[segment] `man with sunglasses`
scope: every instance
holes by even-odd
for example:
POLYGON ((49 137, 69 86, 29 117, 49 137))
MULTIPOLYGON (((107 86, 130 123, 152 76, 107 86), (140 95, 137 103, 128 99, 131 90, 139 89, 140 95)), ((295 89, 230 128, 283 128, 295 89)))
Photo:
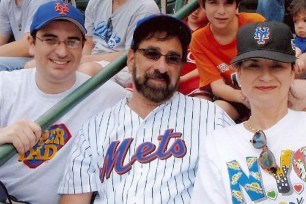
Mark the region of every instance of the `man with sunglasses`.
POLYGON ((261 23, 250 23, 240 28, 237 35, 238 55, 231 62, 237 69, 238 79, 242 92, 247 98, 250 104, 251 114, 248 120, 240 124, 215 131, 202 145, 199 168, 191 203, 231 203, 235 204, 242 203, 304 203, 305 198, 306 170, 306 113, 301 111, 293 111, 288 106, 288 95, 292 90, 295 78, 294 66, 296 59, 291 41, 293 37, 290 27, 280 22, 263 22, 261 23))
POLYGON ((201 140, 205 140, 206 135, 216 128, 227 126, 233 124, 232 120, 219 108, 209 101, 184 96, 176 91, 182 67, 186 60, 188 45, 191 39, 190 29, 181 21, 173 17, 165 15, 152 15, 139 21, 133 35, 133 42, 131 48, 128 52, 127 63, 129 69, 132 74, 134 89, 131 98, 123 100, 111 108, 97 115, 83 125, 78 138, 72 150, 64 176, 58 192, 62 194, 61 203, 89 203, 93 193, 97 194, 94 203, 114 203, 118 204, 133 203, 189 203, 198 166, 198 160, 199 144, 201 140))
POLYGON ((0 179, 6 187, 9 194, 20 200, 35 204, 53 204, 58 203, 57 189, 63 173, 65 164, 77 132, 82 122, 88 119, 93 115, 127 96, 126 91, 118 85, 112 82, 108 82, 45 130, 41 130, 38 124, 33 121, 43 114, 59 101, 73 91, 89 78, 76 71, 80 62, 86 31, 82 14, 73 6, 62 1, 52 1, 39 7, 31 25, 29 41, 31 50, 37 63, 36 69, 26 69, 13 72, 0 72, 0 144, 9 143, 13 144, 19 154, 14 156, 0 167, 0 179))

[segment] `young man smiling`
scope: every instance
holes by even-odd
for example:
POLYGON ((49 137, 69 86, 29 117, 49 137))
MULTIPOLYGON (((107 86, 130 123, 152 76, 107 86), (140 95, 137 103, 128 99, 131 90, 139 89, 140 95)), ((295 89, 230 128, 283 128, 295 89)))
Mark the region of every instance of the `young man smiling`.
POLYGON ((20 155, 14 156, 0 168, 0 180, 5 184, 9 193, 20 200, 35 204, 51 204, 58 203, 59 197, 56 192, 61 179, 67 157, 80 124, 98 111, 102 110, 126 96, 126 91, 111 81, 107 83, 44 131, 33 121, 87 80, 89 77, 77 72, 81 57, 85 36, 84 20, 82 14, 74 7, 61 1, 54 1, 41 5, 34 16, 29 39, 31 52, 36 60, 36 69, 26 69, 13 72, 0 72, 0 144, 12 143, 20 155))

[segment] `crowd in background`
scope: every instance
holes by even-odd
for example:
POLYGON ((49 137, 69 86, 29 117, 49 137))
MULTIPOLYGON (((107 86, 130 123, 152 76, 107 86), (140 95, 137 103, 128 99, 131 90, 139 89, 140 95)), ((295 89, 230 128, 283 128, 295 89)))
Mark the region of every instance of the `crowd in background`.
MULTIPOLYGON (((216 129, 215 125, 224 127, 240 123, 239 129, 247 129, 251 134, 255 133, 253 141, 254 147, 268 153, 266 144, 257 148, 255 135, 266 142, 265 133, 257 131, 269 128, 280 121, 282 117, 295 118, 299 117, 286 109, 306 111, 306 5, 305 0, 293 0, 289 5, 287 0, 258 0, 257 12, 249 13, 239 11, 239 5, 244 0, 198 0, 199 7, 181 22, 166 17, 165 22, 172 22, 182 30, 154 22, 160 15, 160 9, 154 0, 89 0, 84 15, 69 3, 56 0, 0 0, 0 144, 11 143, 15 146, 20 156, 10 160, 5 168, 0 167, 0 179, 12 194, 21 200, 31 200, 38 204, 50 191, 53 196, 46 204, 58 202, 57 188, 51 189, 59 183, 62 175, 57 175, 47 190, 43 190, 33 197, 30 192, 24 193, 18 183, 29 183, 29 179, 41 178, 47 183, 52 172, 43 173, 48 168, 63 172, 65 166, 50 152, 59 151, 60 157, 67 161, 73 142, 69 143, 60 151, 81 126, 91 116, 105 109, 108 110, 85 124, 75 144, 69 165, 70 170, 66 169, 65 179, 60 188, 60 193, 69 194, 91 192, 75 198, 67 196, 62 200, 81 199, 89 200, 95 196, 94 191, 104 191, 88 183, 87 190, 79 189, 73 184, 79 182, 81 187, 86 180, 74 179, 74 165, 79 165, 85 168, 85 177, 96 177, 89 171, 102 164, 93 165, 96 158, 107 152, 108 157, 112 152, 104 146, 115 133, 117 141, 122 134, 130 130, 132 135, 142 134, 149 127, 142 127, 139 121, 150 120, 151 138, 159 134, 155 125, 155 117, 162 117, 165 111, 169 121, 179 115, 174 125, 182 132, 194 130, 198 136, 203 132, 208 135, 216 129), (88 79, 95 75, 123 54, 128 54, 127 65, 96 93, 79 105, 75 110, 59 120, 44 133, 33 120, 88 79), (268 73, 270 69, 278 80, 288 82, 280 94, 272 98, 282 97, 279 103, 280 109, 272 108, 273 102, 269 102, 247 89, 258 74, 268 73), (245 52, 250 52, 243 44, 253 47, 252 40, 262 41, 262 50, 268 49, 263 44, 274 37, 272 44, 278 54, 276 58, 257 55, 252 55, 234 60, 245 52), (198 112, 194 109, 187 115, 200 125, 202 119, 214 121, 196 129, 179 127, 178 121, 186 121, 180 111, 193 106, 206 107, 198 112), (96 155, 92 158, 91 141, 98 137, 100 129, 111 136, 102 141, 95 141, 104 147, 93 151, 96 155), (163 91, 152 89, 149 81, 156 78, 168 84, 163 91), (237 38, 237 33, 248 25, 255 26, 243 31, 251 37, 248 42, 241 42, 242 37, 237 38), (278 29, 289 33, 281 33, 287 47, 282 47, 277 37, 268 35, 278 29), (18 178, 14 184, 12 170, 18 168, 28 177, 18 178), (286 22, 286 14, 290 15, 294 28, 288 28, 279 22, 286 22), (146 69, 150 66, 155 67, 158 71, 145 75, 139 70, 146 69), (270 30, 257 30, 258 37, 248 31, 256 29, 257 24, 270 30), (282 61, 279 53, 292 48, 289 54, 282 56, 285 60, 289 55, 289 60, 282 61), (183 49, 179 53, 172 51, 164 53, 163 50, 176 49, 180 44, 183 49), (202 118, 198 113, 202 114, 205 110, 217 112, 202 118), (162 72, 164 67, 169 67, 170 77, 162 72), (276 115, 272 121, 264 121, 272 115, 276 115), (111 124, 114 130, 109 131, 106 124, 111 124), (262 125, 261 118, 265 127, 253 128, 254 124, 258 126, 262 125), (113 109, 106 109, 119 102, 113 109), (52 135, 56 135, 55 139, 47 139, 52 135), (151 23, 157 27, 147 27, 151 23), (137 58, 139 53, 145 58, 137 58), (180 39, 173 41, 173 36, 180 39), (127 106, 136 113, 137 117, 133 113, 127 106), (123 125, 125 130, 119 130, 123 125), (166 61, 160 62, 161 57, 166 61), (153 33, 146 33, 151 29, 153 33), (25 97, 30 100, 24 102, 25 97)), ((132 158, 132 162, 143 159, 155 150, 143 140, 142 146, 132 158)), ((195 161, 201 149, 191 140, 188 144, 197 150, 196 154, 186 153, 195 161)), ((174 155, 186 144, 180 143, 172 149, 174 155)), ((192 189, 196 174, 192 175, 188 172, 191 184, 187 189, 192 189)), ((183 192, 182 200, 190 201, 190 193, 183 192)), ((102 180, 112 173, 109 169, 100 170, 104 172, 102 180)), ((107 199, 118 200, 118 193, 106 192, 113 197, 107 199)), ((198 190, 195 200, 201 200, 201 190, 198 190)), ((175 193, 169 192, 169 199, 177 199, 175 193)), ((197 170, 197 162, 189 170, 193 172, 197 170)), ((262 164, 272 175, 276 173, 262 164)), ((173 172, 178 164, 173 160, 173 172)), ((231 135, 235 135, 235 129, 230 129, 231 135)), ((158 124, 165 129, 167 124, 158 124)), ((117 171, 124 167, 115 166, 117 171)), ((35 188, 31 182, 28 188, 35 188)), ((112 155, 118 159, 122 155, 112 155)), ((165 135, 172 134, 170 129, 165 135)), ((101 192, 100 199, 105 199, 101 192)), ((132 199, 127 193, 127 200, 132 199)), ((199 137, 196 143, 201 143, 199 137)), ((112 143, 114 149, 117 144, 112 143)), ((108 158, 107 162, 115 158, 108 158)))

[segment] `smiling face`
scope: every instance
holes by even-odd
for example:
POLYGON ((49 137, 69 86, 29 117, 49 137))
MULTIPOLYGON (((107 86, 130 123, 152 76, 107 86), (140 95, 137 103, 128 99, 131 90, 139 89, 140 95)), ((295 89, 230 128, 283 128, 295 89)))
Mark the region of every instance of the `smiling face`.
POLYGON ((79 66, 82 55, 82 48, 83 42, 82 34, 79 28, 74 24, 68 21, 59 20, 61 21, 53 21, 49 23, 36 33, 36 39, 30 39, 31 46, 30 47, 30 51, 34 54, 34 58, 36 62, 36 69, 37 67, 36 76, 37 84, 40 85, 47 84, 51 85, 56 84, 56 85, 60 84, 64 87, 70 88, 74 84, 75 80, 75 72, 79 66), (81 40, 81 46, 74 48, 67 47, 67 42, 69 46, 71 41, 81 40), (62 42, 52 45, 47 43, 46 39, 51 40, 58 40, 62 42))
POLYGON ((269 60, 265 59, 255 58, 253 59, 245 60, 238 69, 239 84, 241 85, 241 89, 244 95, 248 98, 251 105, 255 105, 260 107, 267 106, 275 106, 276 103, 283 103, 283 105, 287 107, 288 95, 290 87, 294 80, 294 72, 290 63, 286 63, 269 60))
POLYGON ((223 29, 228 27, 233 21, 235 17, 237 6, 237 5, 236 1, 229 2, 228 0, 207 0, 203 3, 205 3, 205 7, 206 15, 208 20, 211 24, 211 26, 219 29, 223 29))
MULTIPOLYGON (((158 104, 163 102, 171 97, 176 90, 178 84, 182 63, 174 64, 166 60, 166 56, 160 56, 160 58, 151 59, 146 56, 142 50, 135 50, 137 51, 130 50, 128 54, 128 65, 129 69, 132 73, 134 86, 136 90, 134 90, 148 100, 158 104)), ((138 49, 148 50, 149 49, 167 56, 170 60, 171 56, 180 56, 181 60, 182 52, 182 47, 178 37, 162 38, 158 38, 165 34, 161 32, 156 34, 149 39, 143 40, 139 45, 138 49)))

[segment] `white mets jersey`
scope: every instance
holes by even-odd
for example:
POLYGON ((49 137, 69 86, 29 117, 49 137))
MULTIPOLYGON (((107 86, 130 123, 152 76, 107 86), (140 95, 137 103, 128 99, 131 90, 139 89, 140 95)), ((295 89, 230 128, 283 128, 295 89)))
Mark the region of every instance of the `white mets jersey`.
POLYGON ((127 99, 123 100, 113 107, 97 115, 83 125, 74 145, 64 177, 59 189, 59 194, 73 194, 98 191, 95 203, 130 204, 139 203, 144 204, 157 203, 189 203, 198 166, 199 153, 201 140, 203 139, 216 128, 232 125, 233 121, 219 108, 209 101, 189 97, 176 93, 170 100, 154 109, 144 120, 131 110, 127 104, 127 99))

